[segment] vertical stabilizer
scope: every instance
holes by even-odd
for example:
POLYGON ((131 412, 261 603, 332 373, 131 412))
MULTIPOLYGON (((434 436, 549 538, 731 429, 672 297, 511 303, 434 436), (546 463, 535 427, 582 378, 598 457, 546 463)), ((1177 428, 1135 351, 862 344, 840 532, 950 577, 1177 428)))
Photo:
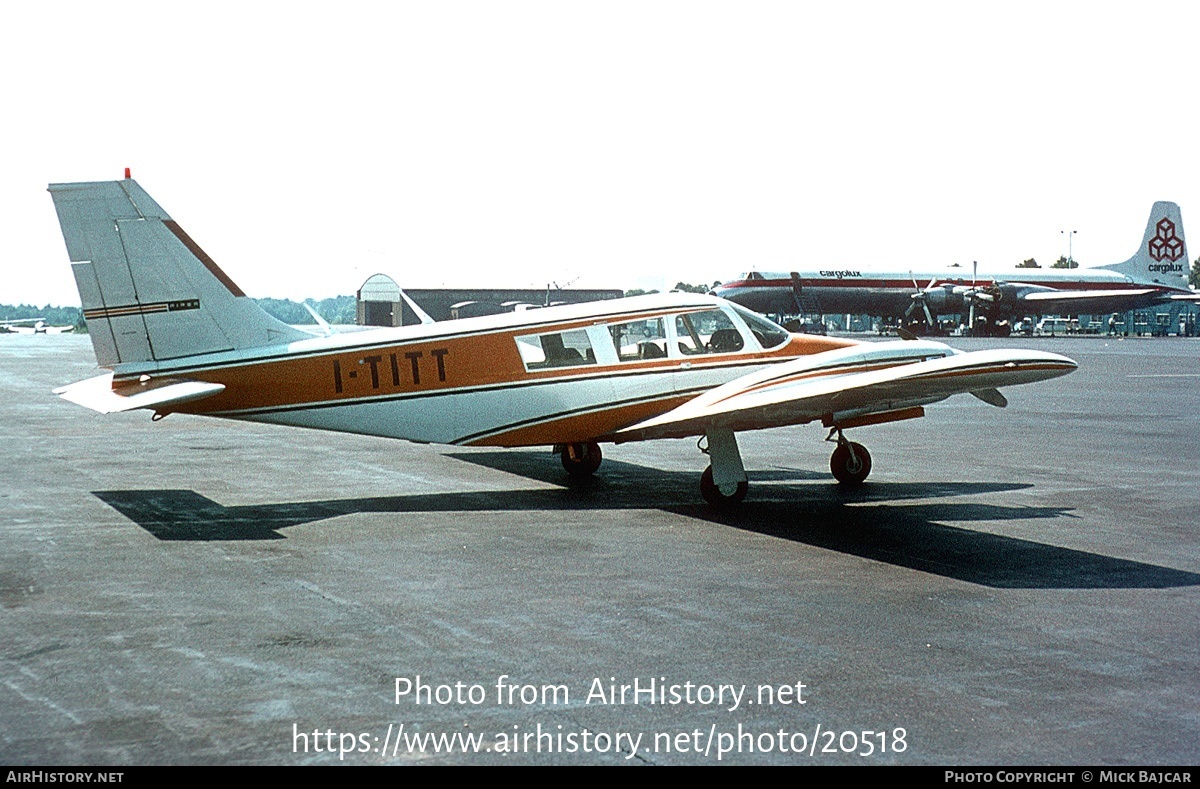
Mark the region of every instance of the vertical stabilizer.
POLYGON ((1141 245, 1133 257, 1122 263, 1107 265, 1099 268, 1114 270, 1140 283, 1155 283, 1178 289, 1188 289, 1189 263, 1180 208, 1174 202, 1158 201, 1152 208, 1141 245))
POLYGON ((275 320, 250 300, 134 180, 49 185, 56 209, 99 365, 104 366, 175 359, 193 355, 274 345, 307 338, 308 334, 275 320))

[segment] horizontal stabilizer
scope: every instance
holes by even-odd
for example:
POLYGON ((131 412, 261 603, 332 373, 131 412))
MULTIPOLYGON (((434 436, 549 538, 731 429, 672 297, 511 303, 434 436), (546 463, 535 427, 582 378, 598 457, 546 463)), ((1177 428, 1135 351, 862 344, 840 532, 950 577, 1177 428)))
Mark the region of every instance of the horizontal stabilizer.
POLYGON ((223 384, 177 379, 164 379, 139 382, 113 387, 112 383, 113 373, 103 375, 58 388, 52 391, 67 400, 104 414, 121 412, 144 408, 163 410, 167 407, 200 399, 222 392, 226 388, 223 384))

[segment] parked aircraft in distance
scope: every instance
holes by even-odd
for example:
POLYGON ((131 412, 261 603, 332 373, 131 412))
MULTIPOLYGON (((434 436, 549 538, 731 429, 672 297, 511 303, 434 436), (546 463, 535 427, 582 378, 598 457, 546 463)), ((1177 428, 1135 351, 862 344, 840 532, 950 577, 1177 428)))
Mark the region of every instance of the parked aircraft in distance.
POLYGON ((865 448, 844 438, 845 429, 923 416, 924 407, 958 393, 970 393, 995 406, 1007 404, 998 387, 1035 382, 1074 371, 1074 361, 1053 353, 1019 350, 963 352, 929 341, 862 342, 794 335, 739 305, 707 295, 661 294, 314 338, 263 313, 134 180, 50 185, 98 362, 112 372, 55 390, 60 396, 103 413, 150 409, 155 420, 176 412, 382 436, 424 442, 478 446, 555 446, 568 475, 589 476, 601 465, 600 443, 702 435, 711 464, 701 477, 701 493, 713 505, 733 504, 746 495, 747 479, 736 439, 738 431, 820 421, 837 445, 830 462, 835 478, 850 485, 865 480, 872 462, 865 448))
POLYGON ((11 333, 30 334, 60 334, 74 331, 74 325, 55 326, 46 324, 44 319, 22 319, 3 322, 0 326, 0 330, 11 333))
POLYGON ((923 319, 928 326, 935 324, 935 315, 957 314, 967 316, 968 326, 975 326, 977 315, 993 326, 1020 317, 1062 313, 1087 314, 1123 312, 1178 300, 1197 301, 1200 295, 1188 288, 1189 265, 1180 208, 1173 202, 1156 202, 1152 208, 1141 245, 1131 258, 1121 263, 1089 268, 1015 268, 979 277, 979 271, 953 267, 933 272, 890 272, 851 268, 786 273, 750 271, 714 289, 713 293, 765 314, 840 313, 923 319))

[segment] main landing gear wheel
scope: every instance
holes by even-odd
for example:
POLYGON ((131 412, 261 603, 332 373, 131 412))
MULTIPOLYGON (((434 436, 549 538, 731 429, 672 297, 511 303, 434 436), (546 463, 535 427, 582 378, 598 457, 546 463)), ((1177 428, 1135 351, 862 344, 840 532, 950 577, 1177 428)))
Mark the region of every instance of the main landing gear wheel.
POLYGON ((712 466, 710 465, 702 474, 700 486, 702 496, 708 504, 716 508, 729 507, 740 503, 746 496, 749 484, 745 481, 738 482, 735 490, 728 494, 724 493, 714 483, 712 466))
POLYGON ((838 482, 847 486, 856 486, 862 483, 870 473, 871 467, 871 456, 864 446, 855 442, 844 441, 839 442, 831 457, 830 464, 831 472, 838 482))
POLYGON ((571 478, 578 479, 590 477, 600 466, 603 458, 600 446, 595 441, 567 444, 562 447, 560 455, 563 467, 571 478))

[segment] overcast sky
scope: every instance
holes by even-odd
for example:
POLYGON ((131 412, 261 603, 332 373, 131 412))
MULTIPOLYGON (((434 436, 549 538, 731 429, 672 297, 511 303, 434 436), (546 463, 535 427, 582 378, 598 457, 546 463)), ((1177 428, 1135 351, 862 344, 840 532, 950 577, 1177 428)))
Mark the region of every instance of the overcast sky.
POLYGON ((0 32, 5 163, 0 186, 4 239, 0 303, 79 304, 46 183, 119 179, 125 167, 249 295, 297 299, 353 293, 370 274, 383 271, 407 287, 669 287, 679 280, 710 283, 749 269, 782 270, 845 267, 919 270, 979 260, 981 273, 1034 257, 1046 266, 1068 250, 1063 230, 1075 230, 1073 255, 1085 266, 1117 262, 1133 254, 1155 199, 1180 202, 1185 220, 1200 228, 1196 46, 1200 8, 1196 2, 668 2, 455 2, 451 0, 315 3, 50 2, 7 6, 0 32))

